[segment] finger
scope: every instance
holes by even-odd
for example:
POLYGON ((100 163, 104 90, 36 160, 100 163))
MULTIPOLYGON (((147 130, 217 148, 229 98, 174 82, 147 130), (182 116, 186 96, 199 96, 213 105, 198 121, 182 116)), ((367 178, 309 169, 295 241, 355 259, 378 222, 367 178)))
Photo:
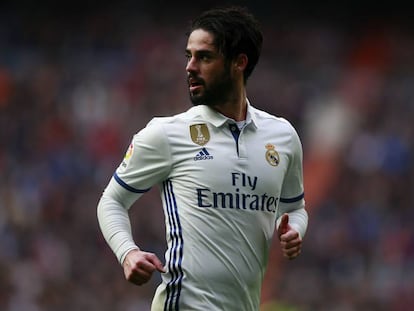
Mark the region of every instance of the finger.
POLYGON ((151 274, 157 269, 156 267, 151 260, 147 259, 142 261, 136 263, 136 264, 133 270, 134 271, 138 273, 146 272, 147 273, 151 274))
POLYGON ((296 253, 301 250, 302 245, 301 244, 297 244, 296 245, 292 245, 286 246, 285 244, 282 248, 283 255, 284 254, 291 255, 295 253, 296 253))
POLYGON ((161 265, 156 267, 158 269, 156 270, 162 273, 165 273, 166 271, 166 270, 162 264, 161 265))
POLYGON ((146 273, 138 275, 133 275, 129 278, 127 280, 132 283, 136 285, 142 285, 149 281, 151 277, 151 274, 144 274, 146 273))
POLYGON ((290 230, 288 230, 288 231, 280 236, 280 240, 283 241, 288 242, 296 240, 299 240, 299 235, 296 231, 290 230))
POLYGON ((288 242, 286 242, 282 241, 281 244, 282 248, 282 252, 285 258, 291 259, 295 258, 300 254, 302 246, 302 242, 300 239, 296 239, 296 240, 288 242))
POLYGON ((158 257, 153 254, 148 259, 153 265, 156 270, 160 272, 165 273, 166 271, 162 263, 158 258, 158 257))
POLYGON ((286 244, 287 243, 295 243, 301 240, 298 237, 298 236, 291 235, 287 234, 283 234, 285 235, 280 236, 280 241, 286 244))
POLYGON ((151 277, 151 273, 141 269, 136 269, 132 270, 128 270, 124 271, 125 278, 130 282, 139 285, 145 283, 151 277))
POLYGON ((285 252, 284 257, 290 260, 292 260, 296 258, 300 255, 301 251, 301 250, 296 251, 298 252, 286 254, 285 252))
POLYGON ((286 213, 282 215, 281 222, 278 229, 279 235, 280 236, 287 232, 288 231, 289 215, 286 213))
POLYGON ((297 247, 288 248, 290 249, 285 249, 284 252, 286 255, 291 256, 300 252, 301 247, 299 246, 295 246, 297 247))
POLYGON ((302 244, 302 240, 298 239, 300 238, 294 238, 296 239, 288 240, 282 240, 281 243, 282 247, 285 248, 290 248, 295 247, 301 244, 302 244))

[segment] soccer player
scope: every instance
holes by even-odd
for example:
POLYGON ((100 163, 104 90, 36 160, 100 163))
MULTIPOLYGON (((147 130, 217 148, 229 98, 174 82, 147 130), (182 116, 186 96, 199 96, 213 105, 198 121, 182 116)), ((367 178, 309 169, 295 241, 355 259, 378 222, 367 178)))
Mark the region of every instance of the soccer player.
POLYGON ((257 20, 245 8, 231 7, 207 10, 192 22, 185 51, 187 60, 188 88, 193 107, 183 113, 169 117, 154 118, 134 136, 126 154, 103 193, 98 205, 97 214, 103 235, 123 267, 126 280, 138 285, 146 283, 157 270, 161 273, 162 282, 157 289, 152 302, 152 310, 203 310, 250 311, 259 309, 262 281, 268 262, 269 249, 274 231, 281 242, 282 253, 291 260, 299 255, 309 218, 305 209, 302 170, 302 147, 296 131, 288 121, 254 108, 247 98, 246 83, 259 59, 262 43, 262 35, 257 20), (133 239, 128 211, 132 204, 154 185, 159 185, 165 217, 167 246, 164 263, 154 254, 139 248, 133 239))

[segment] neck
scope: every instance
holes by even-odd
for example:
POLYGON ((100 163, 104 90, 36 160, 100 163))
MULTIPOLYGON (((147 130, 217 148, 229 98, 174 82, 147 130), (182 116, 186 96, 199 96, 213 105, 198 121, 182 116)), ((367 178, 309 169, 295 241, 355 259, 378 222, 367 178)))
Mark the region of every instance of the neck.
POLYGON ((242 121, 246 119, 247 110, 247 106, 246 93, 244 89, 242 92, 238 92, 238 95, 230 99, 224 104, 218 106, 218 105, 214 106, 213 108, 225 116, 232 119, 236 121, 242 121))

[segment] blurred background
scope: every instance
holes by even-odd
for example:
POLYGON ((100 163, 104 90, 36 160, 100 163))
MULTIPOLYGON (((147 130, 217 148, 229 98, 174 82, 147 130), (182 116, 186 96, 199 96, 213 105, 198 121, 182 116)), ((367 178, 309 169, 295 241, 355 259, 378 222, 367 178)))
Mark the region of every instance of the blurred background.
MULTIPOLYGON (((96 219, 96 204, 111 175, 122 159, 132 136, 154 116, 171 115, 191 107, 185 84, 185 34, 191 19, 202 11, 224 1, 174 2, 154 0, 149 3, 134 1, 96 3, 65 1, 17 1, 0 3, 0 310, 8 311, 73 310, 147 311, 159 277, 140 288, 124 281, 122 269, 101 236, 96 219)), ((414 27, 407 10, 394 1, 390 4, 341 2, 330 4, 268 1, 232 1, 247 7, 261 20, 265 37, 262 57, 248 84, 248 95, 254 106, 290 120, 301 135, 304 149, 306 199, 310 217, 309 227, 301 257, 291 262, 282 259, 276 240, 263 290, 263 310, 318 311, 357 311, 408 310, 414 308, 414 171, 412 163, 414 148, 414 27)), ((165 246, 163 217, 157 189, 154 188, 137 203, 131 214, 137 244, 163 257, 165 246)))

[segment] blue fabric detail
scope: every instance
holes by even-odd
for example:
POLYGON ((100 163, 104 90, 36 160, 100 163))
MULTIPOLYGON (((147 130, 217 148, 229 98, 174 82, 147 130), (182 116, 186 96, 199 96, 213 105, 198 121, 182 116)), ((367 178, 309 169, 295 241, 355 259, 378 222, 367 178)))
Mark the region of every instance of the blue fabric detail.
POLYGON ((144 189, 137 189, 132 187, 127 184, 115 173, 113 176, 116 181, 124 188, 129 191, 136 193, 143 193, 147 192, 152 188, 144 189))
POLYGON ((168 221, 170 229, 169 233, 171 240, 171 248, 167 251, 169 251, 168 271, 171 275, 171 279, 166 286, 166 291, 167 293, 164 305, 164 310, 178 310, 179 306, 179 302, 184 274, 182 269, 183 249, 183 244, 184 244, 181 225, 179 217, 178 209, 171 181, 169 180, 163 182, 163 190, 166 209, 168 217, 168 221))
POLYGON ((296 197, 292 198, 280 198, 280 202, 285 203, 293 203, 298 201, 304 198, 304 193, 302 193, 302 194, 296 197))

